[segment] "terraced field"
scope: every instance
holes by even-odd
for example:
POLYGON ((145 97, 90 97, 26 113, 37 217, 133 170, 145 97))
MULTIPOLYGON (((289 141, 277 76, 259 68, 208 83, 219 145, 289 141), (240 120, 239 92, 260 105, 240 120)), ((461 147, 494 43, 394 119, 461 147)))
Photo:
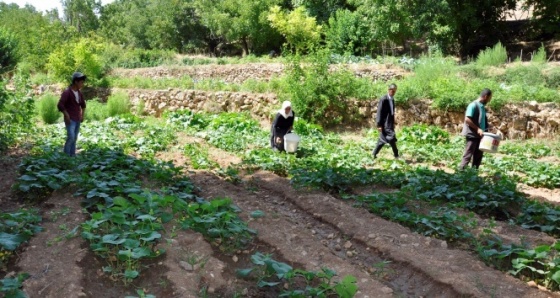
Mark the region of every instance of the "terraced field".
MULTIPOLYGON (((486 156, 481 172, 455 172, 463 148, 462 138, 449 135, 436 127, 416 126, 403 128, 398 132, 404 159, 392 160, 388 148, 374 164, 370 154, 375 142, 375 133, 369 130, 342 134, 328 133, 300 119, 294 128, 304 139, 296 154, 276 153, 267 148, 267 129, 245 114, 206 115, 186 111, 170 113, 159 119, 124 116, 101 122, 84 122, 78 157, 72 160, 59 153, 65 132, 60 124, 38 128, 32 144, 2 158, 2 207, 16 217, 4 220, 4 227, 15 221, 21 223, 20 234, 29 236, 5 258, 4 268, 11 278, 22 272, 29 274, 20 288, 31 297, 256 297, 338 296, 343 297, 554 297, 559 284, 557 264, 558 207, 560 143, 555 139, 545 146, 533 141, 503 143, 500 155, 486 156), (17 215, 18 208, 35 209, 42 220, 36 221, 17 215)), ((16 242, 17 229, 2 235, 16 242)))

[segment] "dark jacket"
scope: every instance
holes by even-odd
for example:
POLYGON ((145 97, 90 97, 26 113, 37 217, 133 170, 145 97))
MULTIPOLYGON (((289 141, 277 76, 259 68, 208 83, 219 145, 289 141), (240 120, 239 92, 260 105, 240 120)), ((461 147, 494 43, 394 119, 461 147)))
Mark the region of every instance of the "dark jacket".
POLYGON ((379 99, 378 107, 377 112, 376 123, 377 127, 381 127, 385 130, 394 130, 395 125, 394 108, 394 99, 393 102, 393 107, 392 111, 390 102, 391 100, 388 95, 385 95, 379 99))
POLYGON ((79 97, 79 104, 76 100, 75 96, 70 87, 65 89, 61 95, 60 99, 57 106, 59 111, 64 112, 62 111, 67 111, 69 115, 71 120, 78 122, 80 122, 80 117, 82 110, 86 108, 86 103, 82 94, 81 91, 78 91, 79 97))
MULTIPOLYGON (((476 130, 474 130, 464 122, 463 124, 462 135, 463 135, 468 139, 480 139, 481 137, 476 130)), ((477 127, 480 127, 480 123, 482 119, 481 114, 480 106, 478 104, 478 99, 473 102, 476 103, 477 108, 474 113, 473 117, 468 117, 475 123, 477 127)), ((485 119, 485 123, 487 123, 486 127, 485 132, 488 132, 488 120, 486 115, 485 119)))
POLYGON ((382 127, 382 130, 379 136, 379 141, 386 144, 391 143, 397 142, 396 134, 394 130, 395 126, 395 119, 394 115, 395 107, 394 100, 390 99, 388 95, 384 95, 379 101, 377 113, 376 122, 377 127, 382 127), (392 100, 392 110, 391 107, 391 102, 392 100))
POLYGON ((295 112, 292 111, 293 116, 286 118, 285 118, 279 113, 277 113, 271 127, 271 134, 275 137, 283 137, 290 129, 293 125, 295 117, 295 112))
POLYGON ((289 118, 285 118, 279 113, 277 113, 271 126, 271 138, 270 140, 272 148, 277 148, 283 151, 283 139, 285 135, 289 132, 293 125, 295 117, 295 112, 292 111, 293 116, 287 117, 289 118), (282 138, 280 143, 276 143, 275 139, 278 137, 282 138))

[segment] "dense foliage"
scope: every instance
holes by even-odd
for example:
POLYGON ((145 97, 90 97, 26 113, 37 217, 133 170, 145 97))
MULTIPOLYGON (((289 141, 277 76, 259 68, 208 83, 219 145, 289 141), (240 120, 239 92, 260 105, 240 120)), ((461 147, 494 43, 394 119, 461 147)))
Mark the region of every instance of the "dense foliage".
MULTIPOLYGON (((27 68, 33 70, 43 70, 50 54, 72 44, 77 43, 80 38, 102 37, 103 43, 121 48, 163 51, 170 50, 181 53, 209 53, 217 55, 246 54, 266 54, 273 50, 277 53, 285 43, 285 51, 300 51, 311 46, 320 45, 340 54, 384 54, 388 47, 404 47, 404 51, 416 47, 417 41, 426 41, 431 49, 438 49, 447 54, 474 55, 479 51, 500 41, 506 42, 505 36, 500 33, 509 9, 515 8, 516 0, 495 0, 479 3, 443 1, 363 0, 291 1, 269 0, 250 1, 156 0, 117 0, 105 5, 93 0, 65 0, 61 15, 55 10, 42 13, 28 5, 22 8, 14 4, 0 3, 0 15, 2 26, 16 37, 19 51, 27 68)), ((523 9, 533 11, 531 36, 543 35, 552 37, 560 31, 558 24, 558 6, 556 0, 533 0, 525 2, 523 9)))

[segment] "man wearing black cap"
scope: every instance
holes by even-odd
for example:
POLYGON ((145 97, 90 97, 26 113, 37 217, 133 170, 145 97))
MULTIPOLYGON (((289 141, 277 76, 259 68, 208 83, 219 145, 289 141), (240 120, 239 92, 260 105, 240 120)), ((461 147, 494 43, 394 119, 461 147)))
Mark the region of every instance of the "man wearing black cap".
POLYGON ((79 132, 81 122, 83 121, 86 103, 80 90, 82 88, 87 77, 83 73, 75 72, 72 76, 72 84, 65 90, 64 90, 58 103, 58 110, 62 112, 64 116, 64 120, 67 132, 67 137, 63 152, 72 157, 76 155, 76 144, 79 132))

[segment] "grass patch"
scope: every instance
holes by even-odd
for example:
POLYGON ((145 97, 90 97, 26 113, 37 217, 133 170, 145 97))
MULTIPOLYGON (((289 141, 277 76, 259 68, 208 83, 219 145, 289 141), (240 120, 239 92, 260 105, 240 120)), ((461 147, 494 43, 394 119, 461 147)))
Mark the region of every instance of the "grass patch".
POLYGON ((130 113, 131 106, 129 98, 127 93, 122 92, 118 92, 113 94, 108 98, 107 105, 108 115, 112 117, 118 115, 126 114, 130 113))
POLYGON ((101 121, 107 118, 108 118, 108 110, 107 105, 101 102, 97 98, 88 101, 86 111, 84 116, 85 120, 92 121, 101 121))
POLYGON ((61 117, 61 113, 58 110, 57 106, 58 102, 58 98, 54 94, 50 93, 46 93, 38 100, 37 104, 38 114, 45 124, 53 124, 58 122, 61 117))

